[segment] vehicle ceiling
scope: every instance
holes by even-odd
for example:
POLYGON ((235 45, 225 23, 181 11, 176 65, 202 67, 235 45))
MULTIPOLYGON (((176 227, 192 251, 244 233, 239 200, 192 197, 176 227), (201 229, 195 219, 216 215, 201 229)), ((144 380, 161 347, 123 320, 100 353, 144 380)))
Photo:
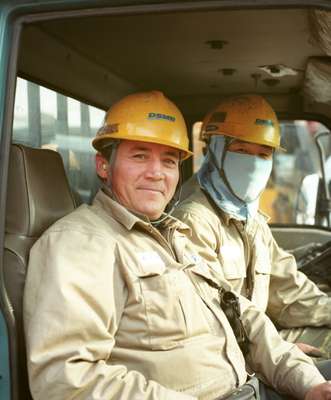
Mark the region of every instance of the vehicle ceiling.
POLYGON ((256 10, 225 10, 135 14, 131 15, 108 15, 52 20, 26 25, 23 31, 19 61, 19 74, 105 109, 115 100, 124 94, 143 89, 159 89, 175 100, 189 118, 199 118, 223 96, 236 93, 259 93, 265 95, 272 103, 278 112, 289 112, 300 116, 303 112, 320 114, 331 118, 331 57, 331 26, 329 13, 310 9, 260 9, 256 10))

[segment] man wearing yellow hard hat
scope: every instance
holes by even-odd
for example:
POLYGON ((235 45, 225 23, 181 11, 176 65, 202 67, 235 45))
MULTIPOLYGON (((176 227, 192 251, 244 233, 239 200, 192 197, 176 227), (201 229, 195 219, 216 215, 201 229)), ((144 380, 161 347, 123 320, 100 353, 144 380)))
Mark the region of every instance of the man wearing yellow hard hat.
POLYGON ((274 240, 265 215, 259 211, 259 198, 265 188, 271 172, 273 152, 280 147, 280 130, 277 118, 272 108, 263 97, 256 95, 243 95, 225 99, 205 117, 200 134, 207 144, 207 153, 202 166, 195 177, 185 185, 184 192, 191 193, 179 208, 176 215, 193 229, 193 240, 198 247, 201 256, 206 259, 219 271, 235 291, 248 298, 267 314, 280 329, 283 337, 292 342, 298 342, 298 346, 304 351, 313 355, 330 357, 331 345, 331 299, 319 290, 316 285, 297 269, 294 257, 280 248, 274 240), (323 348, 322 354, 310 344, 323 348))
MULTIPOLYGON (((282 340, 268 318, 245 298, 237 299, 219 273, 213 270, 194 250, 186 236, 189 228, 171 215, 179 182, 181 161, 191 155, 184 120, 178 108, 159 91, 129 95, 111 107, 92 145, 97 149, 96 172, 104 183, 91 206, 83 205, 48 229, 36 243, 31 252, 24 297, 24 317, 27 346, 27 359, 32 396, 36 400, 136 400, 207 400, 224 398, 238 387, 252 399, 258 399, 258 386, 245 385, 250 370, 260 373, 266 383, 299 399, 325 399, 331 389, 309 358, 294 346, 282 340), (237 301, 237 316, 227 319, 224 304, 231 299, 237 301), (238 324, 242 341, 234 335, 233 323, 238 324)), ((284 398, 272 391, 277 399, 284 398)))

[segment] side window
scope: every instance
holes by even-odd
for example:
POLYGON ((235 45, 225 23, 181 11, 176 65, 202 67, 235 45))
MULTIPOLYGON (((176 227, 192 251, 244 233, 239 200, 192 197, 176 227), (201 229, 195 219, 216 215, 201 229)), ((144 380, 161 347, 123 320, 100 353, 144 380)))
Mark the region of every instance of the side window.
POLYGON ((95 153, 91 145, 91 141, 95 135, 96 130, 101 126, 105 112, 101 110, 78 101, 24 79, 18 78, 17 83, 13 129, 13 141, 33 147, 53 149, 61 154, 69 181, 72 188, 80 197, 82 201, 89 202, 97 189, 98 181, 95 174, 94 161, 95 153))
POLYGON ((197 172, 202 164, 204 157, 204 151, 205 143, 201 140, 200 135, 200 134, 202 123, 203 122, 199 121, 194 123, 192 128, 193 148, 193 153, 194 151, 193 160, 193 173, 197 172))
MULTIPOLYGON (((317 135, 322 132, 326 132, 327 128, 321 124, 315 121, 293 120, 295 121, 281 121, 280 125, 281 131, 281 145, 285 149, 276 151, 274 155, 274 161, 272 173, 266 189, 261 198, 260 206, 271 218, 271 223, 300 224, 320 224, 315 218, 317 196, 319 181, 321 174, 321 164, 316 139, 317 135)), ((323 145, 326 158, 323 162, 326 162, 330 154, 330 145, 326 140, 323 145)))
MULTIPOLYGON (((282 140, 281 144, 285 151, 280 150, 275 152, 272 173, 266 189, 260 199, 260 208, 270 216, 272 223, 299 224, 320 224, 316 216, 316 203, 319 191, 321 172, 321 166, 318 149, 316 142, 316 137, 323 132, 328 132, 327 128, 318 122, 314 121, 293 120, 280 122, 282 140)), ((200 168, 203 160, 203 150, 204 144, 199 137, 201 122, 197 122, 193 125, 194 173, 200 168)), ((325 157, 324 161, 327 183, 331 189, 331 136, 330 132, 321 139, 321 144, 325 157)))

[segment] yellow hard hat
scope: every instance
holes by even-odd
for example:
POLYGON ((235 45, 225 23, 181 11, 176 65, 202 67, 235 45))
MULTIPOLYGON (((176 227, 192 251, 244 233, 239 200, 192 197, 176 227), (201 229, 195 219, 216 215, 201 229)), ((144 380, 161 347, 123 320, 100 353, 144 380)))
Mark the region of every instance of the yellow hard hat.
POLYGON ((106 114, 103 126, 99 130, 92 143, 93 147, 100 152, 111 140, 128 140, 150 142, 169 146, 177 149, 181 151, 183 160, 189 157, 193 154, 189 149, 189 143, 185 121, 179 109, 167 98, 159 91, 153 91, 149 92, 143 92, 129 95, 113 105, 106 114))
POLYGON ((203 122, 200 136, 201 140, 207 141, 211 135, 222 135, 253 143, 269 146, 273 148, 280 148, 280 132, 279 123, 275 113, 270 105, 262 96, 256 95, 241 95, 234 97, 228 98, 222 101, 215 109, 208 113, 203 122))

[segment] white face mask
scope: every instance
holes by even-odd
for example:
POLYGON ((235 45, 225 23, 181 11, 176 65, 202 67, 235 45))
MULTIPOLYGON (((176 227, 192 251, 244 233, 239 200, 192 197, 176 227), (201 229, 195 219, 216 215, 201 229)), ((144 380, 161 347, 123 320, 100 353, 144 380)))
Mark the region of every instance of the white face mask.
POLYGON ((268 159, 263 159, 257 156, 227 151, 223 163, 223 169, 227 183, 235 195, 244 202, 251 202, 257 199, 265 188, 272 169, 272 158, 268 159))

